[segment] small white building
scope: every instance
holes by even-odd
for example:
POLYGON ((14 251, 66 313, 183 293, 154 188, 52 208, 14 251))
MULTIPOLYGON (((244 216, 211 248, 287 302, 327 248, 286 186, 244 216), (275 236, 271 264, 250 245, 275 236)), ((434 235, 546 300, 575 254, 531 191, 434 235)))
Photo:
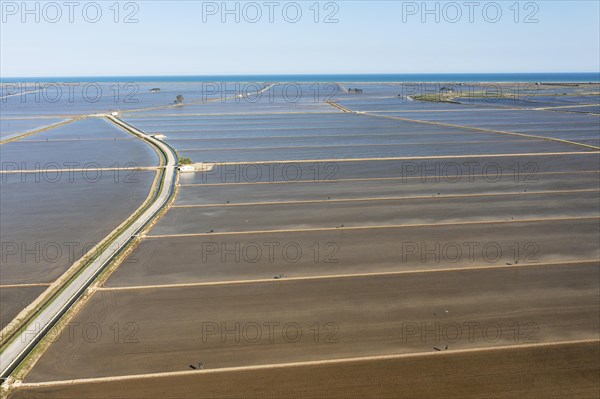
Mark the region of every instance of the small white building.
POLYGON ((183 173, 195 172, 195 168, 194 165, 191 165, 187 164, 189 165, 183 165, 179 167, 179 171, 183 173))
POLYGON ((119 112, 115 111, 116 112, 112 112, 111 115, 115 117, 119 115, 119 112))

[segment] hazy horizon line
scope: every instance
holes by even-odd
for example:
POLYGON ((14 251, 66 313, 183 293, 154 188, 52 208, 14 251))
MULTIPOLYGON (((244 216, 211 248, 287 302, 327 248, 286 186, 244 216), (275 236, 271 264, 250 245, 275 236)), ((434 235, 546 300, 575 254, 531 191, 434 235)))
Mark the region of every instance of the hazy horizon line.
POLYGON ((4 76, 0 75, 0 79, 17 79, 24 78, 28 79, 37 78, 85 78, 94 77, 105 78, 117 77, 121 78, 126 77, 140 77, 144 78, 149 77, 211 77, 262 76, 392 76, 415 75, 517 75, 567 74, 600 74, 600 70, 596 71, 551 71, 523 72, 519 71, 509 72, 399 72, 389 73, 371 72, 349 73, 287 73, 233 74, 155 74, 131 75, 127 74, 119 75, 60 75, 32 76, 4 76))

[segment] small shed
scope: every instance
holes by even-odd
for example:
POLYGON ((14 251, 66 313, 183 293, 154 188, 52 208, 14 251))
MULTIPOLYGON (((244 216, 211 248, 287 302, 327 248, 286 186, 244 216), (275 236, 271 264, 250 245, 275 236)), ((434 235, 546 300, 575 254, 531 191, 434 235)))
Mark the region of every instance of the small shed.
POLYGON ((195 172, 195 168, 194 165, 192 165, 186 164, 188 165, 183 165, 179 167, 179 171, 183 173, 195 172))

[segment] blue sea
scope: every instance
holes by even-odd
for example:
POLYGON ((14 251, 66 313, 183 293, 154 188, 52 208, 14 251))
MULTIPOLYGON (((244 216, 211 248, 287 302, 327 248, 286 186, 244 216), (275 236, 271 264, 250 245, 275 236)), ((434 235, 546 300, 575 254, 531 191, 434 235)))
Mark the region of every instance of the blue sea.
POLYGON ((17 82, 149 82, 283 82, 422 82, 542 82, 546 83, 559 82, 600 82, 600 72, 580 72, 562 73, 466 73, 396 74, 298 74, 244 75, 208 75, 186 76, 96 76, 68 77, 0 77, 0 83, 17 82))

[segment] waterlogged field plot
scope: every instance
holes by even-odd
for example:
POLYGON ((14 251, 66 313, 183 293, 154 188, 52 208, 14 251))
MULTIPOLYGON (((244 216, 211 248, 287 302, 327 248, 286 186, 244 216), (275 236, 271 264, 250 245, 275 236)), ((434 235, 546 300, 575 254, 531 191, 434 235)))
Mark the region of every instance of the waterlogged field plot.
MULTIPOLYGON (((354 158, 386 158, 446 155, 562 152, 564 145, 539 139, 475 131, 458 127, 440 126, 409 121, 381 118, 368 115, 347 114, 343 115, 320 114, 316 115, 291 115, 285 119, 278 116, 272 117, 209 116, 192 118, 186 117, 181 120, 171 117, 162 125, 153 125, 154 122, 162 123, 155 117, 149 121, 140 120, 141 128, 165 135, 165 140, 183 156, 198 162, 255 162, 297 160, 332 160, 354 158)), ((136 124, 138 118, 128 118, 129 122, 136 124)), ((579 147, 584 151, 589 149, 579 147)))
POLYGON ((53 118, 34 118, 12 119, 0 118, 0 140, 8 139, 29 132, 35 131, 66 120, 67 119, 53 118))
POLYGON ((401 113, 401 117, 419 119, 434 122, 465 125, 479 128, 532 134, 538 136, 559 138, 576 141, 580 139, 597 139, 597 130, 600 123, 600 115, 594 115, 564 113, 545 111, 523 111, 498 110, 494 111, 480 111, 466 115, 462 112, 430 113, 401 113))
POLYGON ((10 323, 18 314, 21 311, 47 288, 44 286, 16 287, 4 287, 0 286, 0 329, 2 329, 10 323))
POLYGON ((170 116, 234 114, 274 114, 336 112, 325 101, 331 100, 340 90, 337 84, 296 83, 291 82, 287 83, 238 83, 234 84, 216 83, 205 83, 202 99, 185 100, 169 107, 151 108, 126 112, 126 116, 170 116))
POLYGON ((95 176, 97 168, 129 168, 154 166, 158 165, 158 155, 150 146, 108 123, 106 120, 98 118, 80 120, 27 138, 2 145, 0 151, 4 171, 15 171, 34 170, 50 174, 66 172, 72 168, 78 169, 83 168, 89 169, 90 175, 95 176))
POLYGON ((317 114, 325 112, 328 113, 336 112, 336 110, 326 104, 309 102, 305 103, 282 103, 268 102, 264 105, 247 102, 232 100, 221 101, 216 100, 211 102, 200 101, 196 104, 189 103, 179 106, 166 107, 157 109, 144 110, 137 112, 125 112, 124 116, 148 116, 152 117, 159 116, 171 117, 195 115, 233 115, 237 114, 252 115, 266 114, 313 113, 317 114))
POLYGON ((136 210, 148 196, 155 173, 151 171, 128 170, 114 171, 98 170, 88 177, 84 172, 64 172, 47 176, 41 173, 21 173, 2 176, 0 199, 2 232, 2 261, 0 269, 0 280, 2 285, 40 283, 49 283, 56 279, 75 261, 81 257, 136 210))
MULTIPOLYGON (((351 147, 400 146, 424 146, 434 141, 441 146, 445 147, 456 144, 461 144, 465 146, 487 143, 507 143, 511 144, 517 142, 512 138, 500 137, 482 134, 476 135, 472 133, 454 134, 447 132, 422 136, 417 134, 394 135, 383 132, 379 134, 372 134, 366 137, 358 134, 347 136, 322 136, 306 129, 305 132, 310 134, 306 136, 292 136, 284 130, 284 137, 270 137, 266 136, 251 138, 218 139, 208 140, 201 138, 171 138, 168 142, 184 151, 195 152, 220 150, 263 149, 307 149, 314 148, 333 149, 351 147)), ((532 140, 520 140, 528 143, 532 140)))
POLYGON ((150 237, 142 242, 136 253, 120 266, 107 283, 107 287, 140 286, 271 279, 278 275, 286 278, 379 273, 403 273, 442 269, 495 267, 509 265, 531 265, 564 262, 583 262, 600 257, 597 243, 600 238, 600 227, 596 218, 578 220, 554 220, 485 224, 441 225, 354 230, 258 233, 238 235, 209 235, 166 237, 150 237))
POLYGON ((341 146, 325 147, 321 146, 294 148, 268 148, 246 149, 238 148, 206 150, 200 149, 183 149, 179 151, 180 155, 201 162, 285 162, 285 160, 343 160, 353 158, 382 158, 405 157, 432 157, 444 155, 453 155, 462 156, 472 153, 476 154, 537 153, 552 153, 559 152, 565 148, 559 144, 543 141, 526 143, 513 139, 508 139, 504 142, 488 143, 483 142, 457 143, 438 145, 434 143, 419 145, 372 145, 341 146))
MULTIPOLYGON (((460 358, 477 362, 477 370, 491 370, 490 358, 505 365, 508 354, 519 359, 493 375, 500 385, 509 371, 523 375, 521 365, 532 361, 531 375, 553 374, 556 391, 587 392, 594 379, 571 379, 600 369, 597 359, 584 355, 599 328, 600 155, 595 145, 600 135, 597 115, 537 109, 528 101, 488 104, 423 101, 402 93, 402 85, 381 83, 341 84, 331 99, 288 101, 277 86, 275 99, 220 98, 218 92, 175 105, 124 113, 123 120, 149 134, 158 134, 183 157, 215 164, 208 170, 180 174, 175 202, 71 321, 72 327, 93 325, 93 330, 63 331, 25 378, 25 383, 150 373, 151 379, 114 382, 105 396, 139 395, 141 381, 161 391, 163 384, 193 376, 212 397, 224 395, 223 380, 235 393, 266 372, 259 367, 277 365, 268 375, 301 374, 293 389, 314 378, 315 367, 337 376, 373 396, 372 384, 355 377, 354 362, 364 362, 362 372, 384 377, 384 367, 440 367, 440 378, 450 384, 447 371, 460 358), (575 365, 563 357, 578 352, 586 365, 575 365), (539 344, 551 344, 565 356, 554 356, 539 344), (543 139, 548 137, 570 140, 575 144, 543 139), (543 137, 513 136, 505 131, 543 137), (183 373, 159 377, 162 372, 183 373), (364 356, 386 356, 367 360, 364 356)), ((574 106, 594 104, 588 94, 598 87, 565 87, 574 106)), ((559 104, 555 86, 537 87, 538 104, 559 104)), ((71 386, 47 387, 45 396, 71 397, 71 386)), ((15 392, 15 397, 40 389, 33 386, 15 392)), ((90 142, 104 143, 99 135, 90 135, 90 142)), ((74 383, 80 393, 88 389, 85 383, 74 383)), ((271 85, 262 83, 265 96, 271 85)), ((74 130, 59 138, 67 141, 74 130)), ((479 92, 487 86, 472 85, 479 92)), ((117 143, 133 142, 116 138, 117 143)))
MULTIPOLYGON (((498 169, 490 167, 489 174, 457 175, 458 168, 453 164, 447 171, 447 177, 440 179, 426 175, 422 177, 412 168, 410 175, 405 171, 405 177, 353 178, 334 180, 310 180, 310 176, 305 180, 295 180, 299 172, 290 168, 288 177, 293 180, 277 182, 262 182, 194 183, 182 177, 180 191, 174 206, 234 205, 279 202, 335 201, 369 199, 423 199, 435 197, 441 200, 449 196, 509 194, 525 194, 548 193, 569 190, 587 190, 600 189, 598 182, 600 172, 533 172, 519 175, 507 174, 496 174, 498 169), (280 184, 285 186, 270 187, 271 184, 280 184)), ((261 173, 258 169, 243 165, 248 168, 242 176, 257 180, 261 173)), ((338 164, 331 164, 328 171, 321 171, 323 176, 334 175, 342 166, 338 164)))
MULTIPOLYGON (((212 185, 234 183, 250 184, 254 183, 295 182, 329 183, 343 180, 362 179, 395 178, 407 184, 409 180, 416 179, 422 183, 436 186, 445 183, 471 182, 479 179, 491 184, 498 182, 505 178, 511 178, 517 184, 542 180, 544 175, 549 173, 566 174, 573 172, 598 172, 600 164, 600 156, 598 152, 587 151, 579 152, 566 151, 550 155, 541 154, 515 155, 505 154, 501 156, 493 155, 475 155, 443 157, 429 157, 402 159, 329 161, 272 163, 268 162, 253 164, 240 164, 216 163, 212 170, 201 173, 180 174, 180 182, 183 187, 190 185, 212 185)), ((275 192, 282 191, 274 188, 275 192)))
POLYGON ((398 112, 406 112, 410 111, 417 112, 422 112, 431 111, 442 112, 454 110, 466 110, 473 111, 480 107, 467 106, 463 106, 453 103, 416 101, 404 96, 391 96, 370 98, 361 96, 348 96, 339 98, 338 103, 352 110, 367 112, 387 113, 398 112))
POLYGON ((103 118, 84 118, 55 129, 51 129, 37 134, 25 137, 19 140, 21 142, 58 141, 93 141, 88 144, 98 144, 94 141, 106 141, 123 140, 137 141, 138 139, 118 128, 103 118))
MULTIPOLYGON (((280 115, 267 114, 261 115, 217 115, 203 116, 193 115, 160 117, 156 116, 148 117, 128 116, 123 119, 148 133, 159 133, 167 135, 167 139, 204 138, 209 139, 232 138, 246 138, 283 135, 297 136, 316 127, 323 129, 323 134, 345 134, 345 129, 356 128, 354 120, 345 115, 328 110, 329 111, 310 116, 290 114, 280 115)), ((364 126, 366 128, 382 128, 391 124, 373 120, 371 124, 364 126)), ((368 130, 363 128, 361 132, 368 134, 368 130)))
POLYGON ((406 118, 446 124, 468 126, 477 128, 520 133, 544 137, 563 139, 577 142, 588 141, 594 141, 598 146, 598 130, 600 126, 600 116, 588 114, 562 113, 554 111, 544 111, 482 110, 477 112, 467 113, 463 112, 417 113, 406 112, 398 113, 385 113, 385 115, 397 116, 402 118, 406 118))
POLYGON ((265 205, 247 205, 239 206, 225 205, 205 207, 182 207, 174 208, 159 221, 152 233, 156 235, 219 233, 229 232, 264 231, 309 229, 333 229, 342 227, 351 228, 363 227, 445 223, 511 221, 516 220, 545 218, 592 217, 597 216, 600 193, 597 189, 590 192, 583 192, 550 194, 496 195, 488 197, 445 197, 430 196, 418 199, 379 200, 317 201, 309 203, 288 203, 265 205))

